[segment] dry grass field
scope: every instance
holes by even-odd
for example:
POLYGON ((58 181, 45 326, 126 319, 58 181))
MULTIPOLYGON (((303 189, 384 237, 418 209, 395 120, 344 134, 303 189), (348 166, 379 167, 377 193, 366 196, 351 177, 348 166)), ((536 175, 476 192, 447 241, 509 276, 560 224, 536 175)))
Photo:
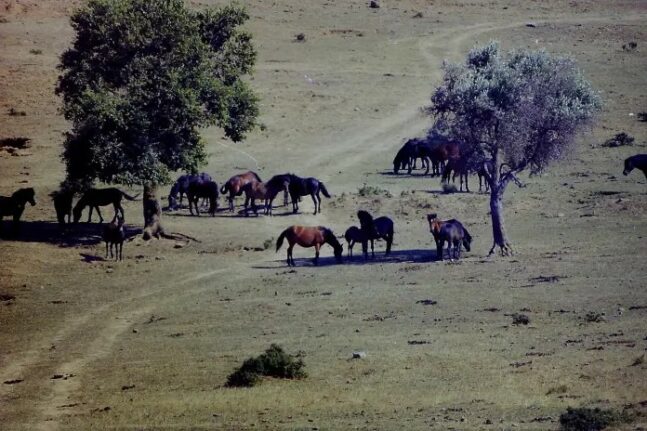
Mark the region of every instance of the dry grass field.
MULTIPOLYGON (((635 430, 647 428, 647 363, 639 363, 647 348, 647 183, 640 170, 623 177, 623 159, 647 151, 647 125, 634 115, 647 110, 647 3, 643 1, 382 0, 380 9, 370 9, 364 1, 246 1, 259 58, 251 83, 262 99, 262 130, 255 131, 243 145, 226 141, 219 130, 204 130, 210 156, 206 169, 220 184, 237 171, 253 169, 264 178, 287 171, 322 179, 334 197, 323 200, 322 213, 313 217, 310 198, 304 198, 300 215, 276 207, 274 217, 243 217, 220 211, 216 217, 189 217, 187 209, 164 215, 166 229, 199 238, 200 242, 132 241, 124 245, 124 262, 105 261, 98 224, 81 224, 75 236, 61 237, 49 196, 65 173, 59 157, 67 124, 57 110, 61 102, 54 94, 58 57, 73 38, 68 17, 79 0, 0 0, 0 138, 29 137, 28 149, 0 148, 0 196, 29 185, 37 190, 37 205, 26 209, 21 237, 0 241, 0 428, 8 430, 201 429, 236 430, 408 430, 431 429, 535 430, 558 429, 559 415, 570 406, 604 407, 637 412, 636 420, 618 429, 635 430), (598 124, 579 139, 578 151, 540 177, 522 176, 526 189, 510 188, 505 199, 506 223, 517 253, 512 257, 485 258, 492 241, 487 194, 477 192, 476 177, 471 178, 472 193, 442 194, 438 178, 390 174, 392 157, 406 138, 423 135, 431 120, 420 112, 440 78, 442 60, 461 61, 472 45, 498 39, 504 48, 530 47, 573 56, 605 100, 598 124), (337 266, 327 245, 319 267, 312 266, 313 249, 295 249, 296 269, 286 267, 284 250, 273 252, 277 235, 290 224, 326 225, 341 236, 362 208, 396 220, 394 255, 385 259, 381 242, 376 260, 351 259, 337 266), (265 350, 273 342, 302 357, 309 377, 296 381, 267 380, 252 389, 224 388, 227 376, 247 358, 265 350), (462 220, 476 238, 472 250, 459 263, 437 262, 425 215, 432 212, 462 220), (637 138, 632 147, 606 148, 600 144, 622 130, 637 138), (524 313, 531 319, 529 325, 513 325, 511 313, 524 313), (366 358, 351 360, 353 351, 366 351, 366 358), (621 48, 632 40, 638 44, 634 51, 621 48), (359 193, 365 183, 371 193, 359 193)), ((142 228, 141 202, 126 202, 127 221, 132 229, 142 228)), ((224 2, 191 1, 195 7, 224 2)))

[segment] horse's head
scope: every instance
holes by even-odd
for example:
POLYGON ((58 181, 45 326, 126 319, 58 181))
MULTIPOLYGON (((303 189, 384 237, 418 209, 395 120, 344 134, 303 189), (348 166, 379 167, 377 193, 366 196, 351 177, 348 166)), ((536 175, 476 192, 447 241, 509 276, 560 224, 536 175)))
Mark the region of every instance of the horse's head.
POLYGON ((623 173, 625 176, 629 174, 633 169, 634 167, 631 158, 627 158, 624 163, 624 168, 623 173))

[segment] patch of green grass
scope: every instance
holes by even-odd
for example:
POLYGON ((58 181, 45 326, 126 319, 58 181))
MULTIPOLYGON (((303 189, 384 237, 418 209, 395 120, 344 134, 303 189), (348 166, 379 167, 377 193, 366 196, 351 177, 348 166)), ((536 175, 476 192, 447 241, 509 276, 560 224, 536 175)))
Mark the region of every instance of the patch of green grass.
POLYGON ((288 379, 296 379, 305 378, 307 375, 303 369, 305 365, 301 359, 296 360, 293 356, 287 353, 278 345, 272 344, 264 353, 256 357, 248 358, 241 367, 228 376, 226 387, 251 387, 261 382, 263 376, 288 379))

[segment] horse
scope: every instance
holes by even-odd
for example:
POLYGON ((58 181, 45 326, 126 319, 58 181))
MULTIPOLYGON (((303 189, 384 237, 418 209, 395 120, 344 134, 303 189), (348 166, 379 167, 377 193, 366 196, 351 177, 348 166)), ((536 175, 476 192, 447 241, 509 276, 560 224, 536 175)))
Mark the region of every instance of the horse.
POLYGON ((115 215, 112 221, 116 220, 118 214, 120 213, 121 217, 125 219, 124 211, 121 202, 122 198, 132 201, 136 200, 137 195, 133 197, 116 188, 112 188, 98 189, 92 188, 86 191, 74 207, 73 212, 73 219, 74 223, 78 223, 82 215, 82 211, 86 206, 90 207, 88 218, 88 222, 90 224, 93 210, 95 208, 102 224, 103 218, 98 207, 112 204, 115 210, 115 215))
POLYGON ((255 203, 255 199, 260 199, 264 200, 264 214, 272 215, 273 201, 281 190, 285 191, 288 186, 288 181, 284 179, 280 176, 276 176, 266 183, 256 181, 247 183, 242 189, 246 197, 244 206, 245 208, 245 216, 249 216, 248 209, 250 202, 255 215, 258 215, 255 203))
POLYGON ((315 207, 314 214, 321 213, 321 201, 320 192, 327 198, 332 198, 325 186, 324 183, 313 177, 303 178, 297 176, 293 174, 290 174, 290 179, 288 187, 293 207, 293 213, 297 213, 299 210, 298 204, 300 196, 310 195, 313 201, 315 207))
MULTIPOLYGON (((437 258, 441 260, 443 259, 443 249, 444 241, 441 233, 444 226, 450 224, 459 227, 464 233, 464 239, 463 244, 468 252, 471 250, 471 245, 472 237, 462 224, 461 222, 455 219, 445 220, 445 221, 438 219, 437 214, 432 213, 427 215, 427 219, 429 224, 429 228, 434 238, 437 249, 437 258)), ((460 254, 460 249, 458 253, 460 254)))
POLYGON ((200 213, 198 206, 199 199, 202 198, 209 201, 209 206, 208 213, 213 217, 217 211, 218 203, 218 187, 216 182, 210 180, 201 182, 195 181, 190 183, 187 192, 187 198, 189 202, 189 208, 191 215, 194 215, 193 210, 194 206, 198 217, 200 213))
POLYGON ((467 163, 467 159, 464 157, 451 157, 446 164, 442 175, 441 182, 449 183, 450 175, 452 178, 452 182, 455 183, 456 176, 459 175, 460 185, 460 191, 463 192, 463 183, 465 183, 466 192, 470 193, 468 181, 469 171, 469 167, 467 163), (453 177, 451 174, 453 173, 453 177))
POLYGON ((13 216, 13 230, 16 234, 19 229, 19 221, 25 208, 26 203, 29 202, 32 206, 36 206, 35 197, 35 192, 33 188, 21 188, 12 194, 10 197, 0 196, 0 232, 2 228, 2 218, 5 216, 13 216))
POLYGON ((289 227, 282 232, 277 240, 276 249, 277 253, 283 244, 284 239, 287 239, 289 246, 287 250, 287 262, 288 266, 296 266, 292 254, 294 245, 297 244, 305 248, 314 247, 316 252, 313 263, 317 266, 321 247, 324 243, 330 244, 334 250, 334 255, 338 263, 342 263, 342 257, 343 247, 339 242, 332 231, 328 228, 321 226, 300 226, 294 225, 289 227))
POLYGON ((58 221, 61 226, 63 226, 72 222, 72 207, 74 194, 75 193, 71 190, 62 189, 57 191, 52 192, 50 195, 54 204, 55 209, 58 221))
POLYGON ((394 223, 389 217, 379 217, 375 219, 366 211, 360 210, 357 214, 360 224, 360 228, 363 236, 362 241, 362 248, 365 259, 368 259, 368 240, 371 244, 372 257, 374 257, 374 239, 384 239, 386 242, 386 249, 385 256, 390 253, 394 235, 394 223))
POLYGON ((348 245, 348 256, 352 258, 352 250, 356 242, 364 243, 365 237, 362 231, 359 227, 355 226, 350 226, 346 231, 344 236, 346 241, 348 245))
POLYGON ((125 240, 124 223, 124 218, 117 216, 116 219, 109 223, 104 227, 103 236, 106 248, 106 259, 110 255, 111 259, 113 256, 113 246, 115 251, 114 256, 116 260, 123 260, 123 244, 125 240))
POLYGON ((252 181, 262 182, 261 178, 253 171, 249 171, 244 173, 232 176, 221 188, 220 191, 223 195, 229 193, 228 199, 230 211, 234 213, 234 198, 241 195, 243 186, 252 181))
POLYGON ((285 173, 286 174, 281 174, 273 176, 267 183, 270 184, 284 184, 285 188, 284 189, 284 201, 282 205, 287 206, 289 202, 288 200, 289 194, 289 183, 291 178, 291 174, 285 173))
POLYGON ((176 209, 182 205, 183 198, 188 192, 190 184, 194 182, 203 182, 212 181, 212 177, 208 174, 204 172, 196 175, 190 174, 186 174, 179 177, 172 187, 168 196, 169 206, 170 209, 176 209), (177 199, 179 193, 179 204, 177 199))
POLYGON ((472 238, 468 231, 458 222, 445 222, 442 225, 438 234, 438 241, 440 244, 437 248, 437 254, 440 260, 443 261, 443 246, 446 241, 447 243, 447 251, 450 261, 454 259, 460 259, 461 249, 461 244, 465 247, 466 251, 470 251, 472 238))
POLYGON ((647 154, 638 154, 627 158, 624 162, 624 168, 623 173, 626 177, 634 168, 640 169, 644 174, 647 179, 647 154))

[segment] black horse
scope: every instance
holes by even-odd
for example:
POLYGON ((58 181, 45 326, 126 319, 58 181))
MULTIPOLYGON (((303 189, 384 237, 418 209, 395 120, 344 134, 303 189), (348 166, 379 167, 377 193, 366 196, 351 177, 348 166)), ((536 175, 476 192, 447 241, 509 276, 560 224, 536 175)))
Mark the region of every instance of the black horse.
POLYGON ((196 215, 200 215, 198 204, 200 198, 208 199, 209 207, 208 213, 213 217, 217 211, 219 192, 217 183, 213 181, 195 181, 190 183, 187 192, 187 198, 189 202, 189 209, 192 216, 193 214, 193 206, 196 211, 196 215))
POLYGON ((293 213, 297 213, 299 210, 298 203, 301 196, 310 195, 313 201, 315 207, 314 214, 321 213, 321 201, 320 192, 329 199, 331 196, 328 192, 324 184, 324 183, 313 177, 302 178, 290 173, 289 186, 288 186, 293 208, 293 213))
POLYGON ((638 154, 627 158, 624 162, 624 168, 623 173, 626 177, 634 168, 640 169, 644 174, 647 179, 647 154, 638 154))
POLYGON ((443 248, 445 241, 447 244, 447 252, 450 260, 456 259, 460 259, 461 251, 461 245, 465 247, 466 251, 470 251, 471 247, 472 237, 460 222, 454 220, 442 223, 436 239, 437 247, 437 256, 442 262, 443 258, 443 248))
POLYGON ((183 196, 188 193, 189 187, 191 183, 212 181, 212 177, 208 174, 204 172, 196 175, 188 174, 180 176, 171 188, 168 198, 169 204, 169 209, 176 209, 182 205, 183 196), (179 203, 178 200, 178 194, 179 196, 179 203))
POLYGON ((19 221, 25 208, 26 203, 28 202, 33 206, 35 206, 35 192, 33 188, 22 188, 15 192, 9 197, 0 196, 0 233, 2 229, 2 218, 5 216, 13 216, 13 229, 14 233, 17 233, 19 229, 19 221))
POLYGON ((112 204, 115 210, 115 215, 112 221, 116 220, 118 214, 121 214, 121 217, 125 219, 124 211, 121 202, 122 198, 132 201, 136 200, 136 196, 133 197, 116 188, 96 189, 92 188, 86 191, 74 207, 73 212, 73 219, 74 223, 78 223, 82 215, 82 211, 87 206, 91 207, 88 216, 88 223, 91 222, 92 212, 95 208, 100 219, 100 224, 104 221, 99 209, 99 206, 104 206, 112 204))
POLYGON ((386 242, 386 249, 385 256, 390 253, 394 235, 394 223, 389 217, 379 217, 375 219, 366 211, 361 210, 357 213, 360 223, 360 228, 363 234, 362 243, 362 247, 365 259, 368 258, 368 241, 370 241, 372 257, 374 257, 374 239, 384 239, 386 242))

